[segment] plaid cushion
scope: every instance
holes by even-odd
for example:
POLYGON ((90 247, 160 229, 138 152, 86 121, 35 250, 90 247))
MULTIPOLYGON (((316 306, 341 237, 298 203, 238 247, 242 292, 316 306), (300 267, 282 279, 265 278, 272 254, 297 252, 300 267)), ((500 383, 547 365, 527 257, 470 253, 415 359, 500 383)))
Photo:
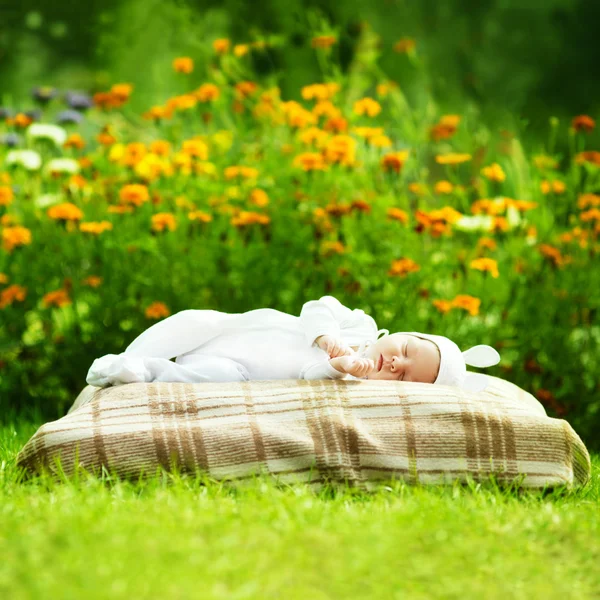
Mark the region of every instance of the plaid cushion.
POLYGON ((493 376, 484 392, 467 392, 455 387, 396 381, 282 380, 192 384, 188 383, 136 383, 100 389, 87 386, 67 416, 41 426, 18 455, 17 463, 31 473, 46 468, 56 472, 56 457, 60 457, 63 473, 72 474, 77 464, 92 472, 104 467, 123 477, 135 477, 176 466, 185 472, 201 471, 215 479, 248 478, 264 471, 282 482, 305 482, 318 489, 327 481, 372 489, 385 480, 399 478, 411 483, 435 484, 469 480, 483 481, 493 474, 499 483, 516 483, 522 487, 582 486, 590 480, 590 457, 582 441, 566 421, 547 417, 541 404, 523 389, 493 376))

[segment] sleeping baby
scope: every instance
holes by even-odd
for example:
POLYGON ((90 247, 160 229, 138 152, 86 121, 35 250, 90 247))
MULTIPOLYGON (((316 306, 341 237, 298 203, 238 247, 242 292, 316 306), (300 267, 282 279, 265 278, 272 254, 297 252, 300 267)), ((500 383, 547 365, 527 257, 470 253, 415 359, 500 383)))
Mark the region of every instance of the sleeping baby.
POLYGON ((488 382, 485 375, 467 372, 466 364, 481 367, 491 366, 499 362, 499 355, 491 346, 480 345, 463 352, 449 339, 443 336, 413 332, 400 332, 389 335, 388 329, 378 329, 373 318, 360 309, 350 310, 332 296, 325 296, 317 300, 306 302, 298 316, 267 308, 238 313, 193 309, 181 311, 153 325, 141 334, 120 355, 109 354, 95 360, 89 370, 86 380, 88 384, 101 387, 138 382, 180 382, 189 383, 289 379, 391 380, 456 386, 473 391, 482 390, 488 382))

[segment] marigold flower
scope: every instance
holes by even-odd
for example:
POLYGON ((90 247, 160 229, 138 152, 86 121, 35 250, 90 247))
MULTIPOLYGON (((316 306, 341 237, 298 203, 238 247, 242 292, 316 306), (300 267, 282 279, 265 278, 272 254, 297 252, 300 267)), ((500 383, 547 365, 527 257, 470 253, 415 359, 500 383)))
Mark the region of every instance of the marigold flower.
POLYGON ((177 72, 188 74, 192 72, 194 68, 194 64, 193 60, 189 57, 180 57, 174 59, 172 65, 173 65, 173 69, 177 72))
POLYGON ((31 244, 32 237, 30 229, 16 225, 11 227, 5 227, 2 231, 2 237, 3 247, 5 251, 10 252, 16 247, 23 246, 31 244))
POLYGON ((435 183, 434 188, 435 193, 440 194, 451 194, 454 189, 454 185, 450 182, 446 180, 441 180, 435 183))
POLYGON ((329 118, 323 125, 323 129, 327 131, 335 132, 340 133, 345 133, 348 128, 348 123, 346 119, 340 116, 329 118))
POLYGON ((382 168, 386 171, 393 171, 399 174, 409 155, 409 151, 399 151, 397 152, 389 153, 383 156, 381 160, 382 168))
POLYGON ((144 143, 138 142, 133 142, 126 145, 121 160, 120 158, 120 163, 129 166, 134 166, 140 162, 147 154, 147 149, 144 143))
POLYGON ((392 89, 398 88, 398 84, 392 80, 387 82, 382 82, 376 86, 376 91, 377 95, 383 97, 387 96, 392 89))
POLYGON ((596 151, 585 151, 577 154, 574 159, 577 164, 581 164, 588 163, 592 164, 596 166, 600 166, 600 152, 596 151))
POLYGON ((153 106, 150 110, 146 112, 142 115, 144 119, 149 120, 158 120, 167 118, 171 118, 173 111, 170 107, 157 106, 153 106))
POLYGON ((404 277, 408 274, 412 272, 417 272, 422 268, 415 262, 409 258, 402 258, 397 260, 393 260, 390 268, 387 273, 388 276, 397 276, 404 277))
POLYGON ((344 135, 337 135, 328 140, 323 152, 325 160, 330 163, 338 163, 347 166, 353 165, 355 161, 356 140, 350 136, 344 135))
POLYGON ((300 140, 303 144, 316 146, 318 148, 322 148, 330 137, 329 133, 316 127, 311 127, 307 129, 300 132, 298 136, 300 140))
POLYGON ((580 115, 573 118, 571 125, 575 131, 579 132, 583 131, 589 133, 593 131, 596 124, 593 118, 587 115, 580 115))
POLYGON ((506 178, 506 176, 500 165, 498 163, 494 163, 488 166, 481 169, 481 172, 488 180, 498 182, 503 182, 506 178))
POLYGON ((170 311, 164 303, 160 302, 154 302, 146 308, 145 313, 146 318, 151 319, 157 320, 161 318, 170 316, 170 311))
POLYGON ((117 141, 115 137, 110 133, 107 131, 103 131, 97 135, 97 140, 101 145, 108 146, 113 144, 117 141))
POLYGON ((84 233, 88 233, 96 235, 99 235, 105 231, 112 230, 114 225, 108 221, 103 221, 99 222, 83 222, 79 224, 79 230, 84 233))
POLYGON ((384 129, 381 127, 353 127, 352 132, 359 136, 368 140, 369 138, 380 136, 384 134, 384 129))
POLYGON ((346 252, 346 247, 341 242, 337 241, 322 241, 320 251, 323 256, 327 257, 331 256, 335 254, 342 254, 346 252))
POLYGON ((258 85, 254 82, 250 81, 242 81, 235 84, 235 88, 237 97, 243 99, 249 97, 255 93, 258 89, 258 85))
POLYGON ((48 308, 53 306, 60 307, 72 304, 72 301, 66 289, 57 289, 59 290, 52 291, 44 295, 42 299, 42 303, 45 308, 48 308))
POLYGON ((416 47, 416 43, 414 39, 406 37, 399 40, 394 44, 393 49, 395 52, 402 53, 407 53, 411 51, 416 47))
POLYGON ((201 102, 208 102, 216 100, 220 97, 220 91, 218 87, 214 84, 210 83, 205 83, 200 86, 196 91, 191 93, 201 102))
POLYGON ((408 215, 405 211, 395 207, 387 209, 387 217, 390 219, 399 221, 404 224, 408 224, 409 219, 408 215))
POLYGON ((72 221, 79 221, 84 217, 83 213, 75 204, 68 202, 55 205, 49 208, 47 212, 48 217, 55 220, 72 221))
POLYGON ((496 250, 497 246, 497 242, 492 238, 486 237, 484 236, 479 239, 477 244, 477 248, 483 250, 487 249, 492 250, 496 250))
POLYGON ((425 195, 427 191, 425 186, 422 184, 417 182, 413 182, 408 185, 408 189, 413 193, 419 196, 421 196, 425 195))
POLYGON ((375 147, 383 148, 387 148, 392 146, 392 141, 388 136, 384 135, 376 135, 367 139, 369 144, 375 147))
POLYGON ((324 116, 331 119, 338 118, 342 117, 342 111, 337 107, 329 100, 320 100, 312 109, 311 113, 317 117, 324 116))
POLYGON ((320 101, 330 100, 340 89, 340 85, 333 82, 321 84, 315 84, 304 86, 301 90, 302 97, 306 100, 310 100, 314 99, 320 101))
POLYGON ((251 191, 249 198, 249 202, 257 206, 262 207, 269 205, 269 198, 267 194, 262 190, 257 188, 251 191))
POLYGON ((467 311, 471 316, 475 316, 479 314, 479 309, 481 302, 481 300, 475 297, 468 295, 457 295, 452 302, 452 307, 461 308, 467 311))
POLYGON ((133 89, 133 85, 125 83, 118 84, 114 84, 111 88, 111 93, 121 101, 126 101, 129 97, 133 89))
POLYGON ((433 305, 440 313, 445 314, 451 310, 453 306, 452 303, 446 300, 433 300, 432 303, 433 305))
POLYGON ((249 167, 243 166, 231 166, 224 169, 225 178, 230 180, 239 177, 247 179, 254 179, 258 177, 259 173, 257 169, 249 167))
POLYGON ((95 288, 99 287, 102 283, 103 282, 103 278, 98 276, 91 275, 87 277, 82 281, 83 286, 84 285, 89 286, 95 288))
POLYGON ((316 48, 325 49, 330 47, 335 44, 337 40, 335 36, 330 35, 328 36, 316 36, 311 39, 311 47, 316 48))
POLYGON ((554 180, 550 182, 547 180, 543 180, 540 185, 540 189, 543 194, 546 195, 552 192, 556 194, 560 194, 564 193, 566 189, 566 185, 562 182, 558 180, 554 180))
POLYGON ((7 206, 11 204, 14 198, 14 194, 12 188, 8 186, 0 186, 0 206, 7 206))
POLYGON ((170 142, 163 140, 156 140, 150 143, 150 151, 154 154, 160 156, 168 156, 171 151, 171 146, 170 142))
POLYGON ((370 213, 372 209, 371 205, 367 202, 363 200, 358 199, 351 202, 351 208, 353 211, 356 210, 360 212, 366 213, 370 213))
POLYGON ((120 200, 122 204, 132 204, 138 206, 150 200, 148 189, 145 185, 139 184, 127 184, 121 188, 119 194, 120 200))
POLYGON ((16 301, 22 302, 25 300, 27 293, 27 288, 25 288, 16 284, 9 286, 1 291, 0 292, 0 309, 3 309, 12 304, 16 301))
POLYGON ((209 214, 199 210, 188 213, 188 218, 192 221, 199 221, 205 223, 211 222, 214 218, 209 214))
POLYGON ((230 45, 230 40, 226 38, 216 39, 213 43, 213 49, 219 54, 223 54, 228 52, 230 45))
POLYGON ((499 274, 496 260, 489 258, 478 258, 470 261, 470 267, 474 269, 483 271, 484 272, 490 272, 493 278, 498 278, 499 274))
POLYGON ((323 170, 327 169, 324 159, 323 155, 319 153, 303 153, 295 157, 293 161, 293 166, 302 168, 304 171, 323 170))
POLYGON ((579 196, 577 204, 578 208, 582 210, 589 206, 600 206, 600 195, 591 193, 587 193, 579 196))
POLYGON ((438 164, 454 165, 469 161, 473 157, 469 154, 463 153, 448 153, 441 155, 436 155, 435 159, 438 164))
POLYGON ((152 231, 161 232, 167 230, 174 231, 177 227, 177 222, 175 216, 171 213, 165 212, 163 213, 159 213, 152 215, 151 220, 151 227, 152 231))
POLYGON ((72 148, 83 149, 86 144, 84 140, 81 135, 77 133, 72 133, 74 134, 69 135, 67 139, 63 145, 64 148, 72 148))
POLYGON ((375 100, 369 97, 365 97, 356 101, 353 108, 354 113, 360 116, 365 114, 371 117, 378 115, 381 111, 381 105, 375 100))
POLYGON ((241 227, 254 224, 268 225, 270 222, 270 216, 250 211, 240 211, 239 215, 232 217, 231 222, 232 226, 241 227))

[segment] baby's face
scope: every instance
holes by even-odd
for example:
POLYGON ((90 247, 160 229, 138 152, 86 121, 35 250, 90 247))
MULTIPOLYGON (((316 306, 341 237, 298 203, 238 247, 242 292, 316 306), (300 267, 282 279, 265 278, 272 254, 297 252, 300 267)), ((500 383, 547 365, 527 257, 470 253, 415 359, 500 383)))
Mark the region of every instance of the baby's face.
POLYGON ((432 341, 423 339, 407 334, 396 333, 381 338, 367 349, 365 357, 372 359, 375 363, 375 370, 367 375, 367 379, 397 380, 429 383, 433 384, 437 377, 440 365, 440 356, 438 348, 432 341), (383 361, 379 367, 381 356, 383 361))

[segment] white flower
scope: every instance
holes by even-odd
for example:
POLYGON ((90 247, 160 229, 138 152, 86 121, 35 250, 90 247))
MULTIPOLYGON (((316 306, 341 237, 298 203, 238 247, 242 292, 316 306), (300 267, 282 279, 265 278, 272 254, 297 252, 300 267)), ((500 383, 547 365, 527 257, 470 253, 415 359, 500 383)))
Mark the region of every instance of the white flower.
POLYGON ((58 146, 62 146, 65 142, 67 138, 67 132, 62 128, 56 125, 48 124, 34 123, 29 126, 26 133, 27 137, 33 139, 48 139, 54 142, 58 146))
POLYGON ((37 207, 42 208, 58 203, 61 199, 59 195, 55 194, 45 194, 38 197, 34 202, 37 207))
POLYGON ((8 153, 5 160, 5 165, 18 165, 30 170, 36 170, 40 168, 42 163, 40 154, 38 152, 31 150, 13 150, 8 153))
POLYGON ((78 173, 80 169, 80 165, 76 160, 68 158, 57 158, 49 161, 45 166, 45 171, 48 173, 69 173, 73 174, 78 173))
POLYGON ((511 204, 507 209, 507 221, 511 228, 517 227, 521 221, 520 213, 516 207, 511 204))
POLYGON ((493 227, 493 217, 489 215, 476 215, 474 216, 464 216, 454 224, 454 227, 462 231, 490 231, 493 227))

